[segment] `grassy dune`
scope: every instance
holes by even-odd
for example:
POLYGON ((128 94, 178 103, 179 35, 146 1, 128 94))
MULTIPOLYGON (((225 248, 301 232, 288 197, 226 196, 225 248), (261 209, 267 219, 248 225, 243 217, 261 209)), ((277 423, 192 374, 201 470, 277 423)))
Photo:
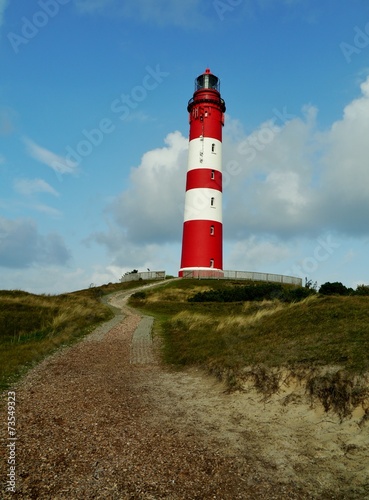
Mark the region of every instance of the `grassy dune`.
POLYGON ((177 363, 201 362, 210 355, 213 362, 220 362, 229 367, 259 363, 269 366, 294 366, 298 365, 321 366, 328 364, 339 365, 351 372, 362 373, 369 370, 369 299, 361 297, 324 297, 314 296, 297 303, 288 304, 260 302, 257 310, 241 305, 239 313, 231 316, 217 316, 185 310, 177 314, 165 323, 164 330, 168 345, 168 355, 177 363))
MULTIPOLYGON (((273 369, 284 369, 310 374, 307 389, 321 398, 327 409, 334 407, 337 401, 342 400, 335 409, 342 415, 347 414, 351 406, 368 396, 368 387, 359 382, 369 371, 369 296, 326 296, 315 294, 296 302, 286 302, 278 299, 237 302, 189 302, 199 291, 198 282, 183 280, 168 284, 160 289, 135 296, 131 300, 131 304, 157 317, 157 331, 163 338, 163 357, 165 361, 177 366, 192 365, 202 366, 219 375, 226 374, 229 384, 237 387, 237 380, 247 367, 252 369, 256 380, 262 372, 268 389, 273 383, 273 369), (268 381, 268 372, 272 378, 268 381)), ((224 287, 224 282, 200 281, 202 291, 224 287)), ((228 287, 242 286, 237 283, 228 283, 228 287)))
MULTIPOLYGON (((229 367, 255 363, 260 363, 270 366, 294 366, 298 365, 321 366, 329 364, 338 365, 350 372, 359 374, 369 371, 369 296, 328 296, 313 294, 299 301, 263 300, 236 302, 188 302, 198 292, 221 289, 225 286, 224 282, 200 281, 183 280, 170 283, 158 289, 138 293, 131 298, 130 303, 160 319, 161 330, 165 340, 164 353, 167 361, 176 364, 202 363, 205 361, 222 364, 229 367)), ((227 283, 228 287, 242 286, 238 283, 227 283)))

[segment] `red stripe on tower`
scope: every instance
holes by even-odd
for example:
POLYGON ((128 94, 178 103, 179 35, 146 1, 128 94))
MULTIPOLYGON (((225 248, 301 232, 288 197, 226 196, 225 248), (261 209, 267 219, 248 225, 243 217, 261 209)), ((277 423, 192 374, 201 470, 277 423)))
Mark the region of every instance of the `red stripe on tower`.
POLYGON ((222 130, 224 123, 225 103, 220 94, 220 83, 218 78, 207 70, 195 80, 195 91, 188 105, 190 127, 189 138, 188 169, 187 174, 181 262, 179 276, 205 276, 222 275, 223 264, 222 260, 223 246, 222 209, 222 130))

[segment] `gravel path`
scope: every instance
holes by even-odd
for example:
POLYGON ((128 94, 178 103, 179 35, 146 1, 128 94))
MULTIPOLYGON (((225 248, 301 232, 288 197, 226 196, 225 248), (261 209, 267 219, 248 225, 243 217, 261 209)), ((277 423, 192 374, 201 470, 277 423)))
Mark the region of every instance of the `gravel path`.
POLYGON ((153 322, 153 318, 148 316, 144 316, 141 320, 133 334, 132 338, 130 358, 130 362, 133 364, 147 364, 154 363, 155 361, 153 350, 152 330, 153 322))
MULTIPOLYGON (((232 440, 225 435, 233 433, 228 421, 221 422, 223 432, 215 432, 215 421, 211 419, 212 405, 219 405, 219 384, 214 380, 192 372, 172 372, 160 366, 153 353, 151 335, 151 318, 143 317, 125 306, 127 295, 116 294, 109 299, 111 304, 122 309, 122 313, 74 346, 60 350, 33 369, 14 389, 16 396, 16 420, 18 440, 16 444, 16 493, 4 493, 8 470, 5 426, 1 426, 2 452, 0 470, 2 499, 14 498, 31 499, 171 499, 269 499, 339 498, 334 496, 315 496, 303 493, 304 489, 293 482, 283 482, 274 465, 261 462, 253 456, 253 449, 249 447, 246 427, 241 451, 230 444, 232 440)), ((1 421, 5 422, 5 404, 1 405, 1 421)))

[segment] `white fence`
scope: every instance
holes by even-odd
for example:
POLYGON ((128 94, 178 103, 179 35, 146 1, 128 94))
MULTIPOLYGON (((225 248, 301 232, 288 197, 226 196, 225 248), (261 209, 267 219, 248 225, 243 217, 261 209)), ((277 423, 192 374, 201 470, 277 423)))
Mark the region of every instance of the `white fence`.
MULTIPOLYGON (((290 284, 298 286, 302 286, 302 278, 276 274, 256 272, 238 271, 215 271, 212 273, 211 271, 201 272, 197 270, 191 270, 183 272, 183 278, 210 279, 225 279, 244 280, 259 281, 272 282, 284 284, 290 284)), ((130 273, 123 276, 120 280, 122 282, 137 281, 141 279, 144 280, 164 280, 166 276, 166 271, 149 271, 147 272, 130 273)))
POLYGON ((208 271, 202 275, 202 273, 197 270, 187 271, 183 273, 183 278, 212 279, 223 279, 246 280, 259 281, 274 282, 284 284, 291 284, 299 286, 302 286, 302 278, 276 274, 268 273, 255 272, 239 271, 229 271, 225 270, 221 272, 216 272, 212 273, 208 271))
POLYGON ((285 284, 291 284, 299 286, 302 286, 302 278, 295 277, 270 273, 251 272, 243 271, 224 271, 224 278, 231 279, 247 280, 260 281, 275 282, 285 284))
POLYGON ((166 272, 164 271, 147 271, 149 272, 131 273, 127 274, 123 276, 120 280, 121 282, 125 282, 143 280, 164 280, 166 276, 166 272))

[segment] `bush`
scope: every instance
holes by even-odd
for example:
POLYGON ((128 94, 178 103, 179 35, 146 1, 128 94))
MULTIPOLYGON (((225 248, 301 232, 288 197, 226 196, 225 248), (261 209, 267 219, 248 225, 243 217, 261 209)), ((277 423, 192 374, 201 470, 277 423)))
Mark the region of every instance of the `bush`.
POLYGON ((188 299, 189 302, 239 302, 250 301, 273 300, 277 299, 286 302, 299 301, 316 292, 313 290, 301 287, 291 288, 283 287, 281 284, 269 283, 264 284, 249 285, 237 287, 226 287, 215 290, 210 290, 198 293, 188 299))
POLYGON ((306 298, 311 295, 315 295, 317 291, 313 288, 308 288, 298 287, 291 289, 287 290, 287 288, 285 291, 286 301, 291 302, 297 302, 302 300, 306 298))
POLYGON ((354 293, 355 293, 355 295, 365 296, 369 296, 369 287, 368 285, 360 284, 362 285, 358 285, 354 293))
POLYGON ((327 282, 323 284, 322 284, 319 290, 319 293, 325 295, 349 295, 350 291, 349 289, 340 282, 327 282))
POLYGON ((142 291, 139 291, 137 292, 133 294, 132 293, 132 298, 140 300, 142 300, 146 299, 147 295, 146 292, 142 291))

